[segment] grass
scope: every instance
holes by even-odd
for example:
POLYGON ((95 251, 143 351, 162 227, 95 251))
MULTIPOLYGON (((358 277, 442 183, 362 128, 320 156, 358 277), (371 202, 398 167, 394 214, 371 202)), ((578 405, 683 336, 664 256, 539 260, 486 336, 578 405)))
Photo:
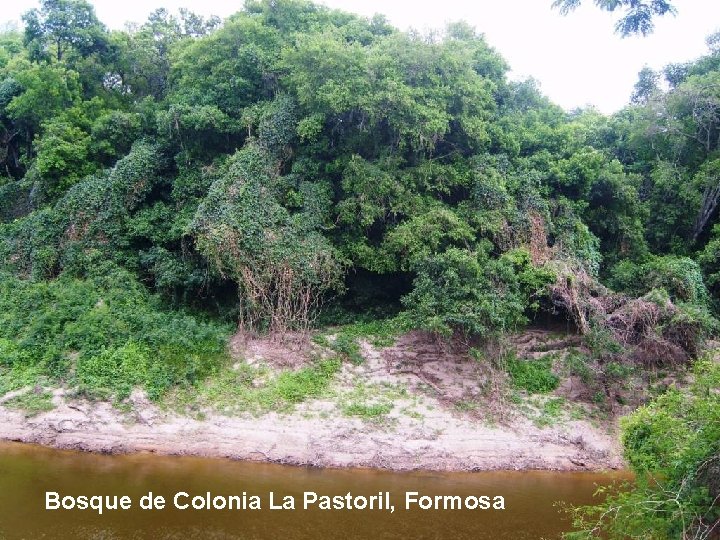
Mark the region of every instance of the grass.
POLYGON ((477 401, 469 400, 463 400, 455 403, 454 405, 455 409, 461 412, 474 412, 479 409, 480 405, 477 401))
POLYGON ((235 368, 223 368, 220 372, 197 384, 180 388, 168 395, 165 405, 196 415, 207 409, 230 415, 248 412, 254 414, 260 414, 271 411, 289 412, 294 406, 311 398, 320 397, 326 393, 335 375, 340 369, 341 363, 338 358, 319 360, 313 364, 295 371, 285 370, 277 373, 266 366, 253 366, 243 363, 237 364, 235 368))
POLYGON ((28 386, 34 386, 38 384, 42 384, 47 381, 47 377, 43 373, 42 369, 36 366, 19 365, 10 367, 0 365, 0 397, 12 391, 28 386))
POLYGON ((545 401, 541 410, 541 414, 536 423, 540 425, 551 425, 557 422, 563 415, 566 402, 564 398, 558 397, 554 397, 545 401))
POLYGON ((329 344, 330 348, 355 365, 359 365, 363 363, 364 359, 360 351, 360 346, 356 338, 349 334, 344 332, 339 332, 334 340, 329 344))
MULTIPOLYGON (((392 412, 398 400, 407 399, 409 395, 406 388, 397 385, 385 384, 378 384, 362 382, 358 379, 351 390, 341 395, 338 404, 340 412, 344 415, 358 417, 368 420, 378 420, 385 419, 390 412, 392 412)), ((412 407, 405 407, 402 412, 410 417, 413 412, 412 407)))
POLYGON ((54 409, 52 401, 52 393, 45 391, 36 392, 31 391, 15 397, 5 402, 4 407, 11 409, 20 410, 24 411, 25 415, 29 417, 54 409))
POLYGON ((341 333, 351 338, 365 338, 369 340, 372 345, 379 347, 387 347, 393 345, 398 336, 410 330, 410 324, 403 318, 398 316, 392 318, 358 322, 353 323, 342 327, 341 333))
POLYGON ((355 416, 367 419, 376 419, 380 417, 384 417, 392 411, 393 405, 389 403, 370 403, 352 402, 343 406, 342 409, 343 414, 347 416, 355 416))
POLYGON ((586 355, 574 348, 568 351, 563 360, 563 367, 566 374, 573 376, 578 376, 584 384, 590 384, 593 380, 594 374, 589 364, 591 359, 586 355))
POLYGON ((377 347, 387 347, 393 345, 399 335, 410 330, 410 324, 401 316, 391 318, 356 322, 341 326, 327 329, 313 337, 313 341, 320 345, 329 347, 357 365, 363 361, 357 341, 361 339, 366 339, 373 345, 377 347), (329 340, 327 335, 333 333, 337 337, 333 340, 329 340))
POLYGON ((547 393, 551 392, 557 388, 559 384, 559 377, 552 372, 552 357, 547 356, 540 359, 528 360, 519 359, 512 354, 506 361, 507 370, 510 376, 513 385, 517 388, 523 389, 532 394, 539 393, 547 393))
POLYGON ((573 417, 573 412, 569 410, 567 401, 563 397, 540 396, 536 396, 526 400, 519 408, 537 427, 545 427, 557 424, 567 416, 573 417))
POLYGON ((83 280, 65 276, 49 282, 32 282, 0 272, 0 394, 30 384, 48 383, 76 388, 87 397, 120 401, 129 396, 134 387, 143 388, 151 399, 158 400, 170 389, 178 385, 192 384, 217 371, 226 357, 225 346, 231 327, 188 312, 170 309, 148 291, 128 272, 109 265, 83 280))

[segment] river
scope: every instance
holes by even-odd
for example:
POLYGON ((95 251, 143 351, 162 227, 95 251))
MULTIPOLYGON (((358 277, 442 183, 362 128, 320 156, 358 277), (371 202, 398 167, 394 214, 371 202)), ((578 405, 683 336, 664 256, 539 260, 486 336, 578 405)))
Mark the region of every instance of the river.
MULTIPOLYGON (((515 539, 557 538, 569 525, 555 503, 559 501, 575 504, 591 503, 596 487, 626 476, 621 473, 592 473, 560 472, 396 473, 372 470, 329 470, 185 457, 166 457, 146 454, 111 456, 54 450, 30 445, 0 442, 0 539, 35 539, 262 539, 312 540, 338 539, 515 539), (503 496, 505 510, 405 510, 406 491, 430 495, 488 496, 503 496), (388 492, 396 511, 376 510, 302 510, 303 492, 312 491, 319 495, 367 495, 388 492), (194 495, 257 495, 261 497, 262 510, 181 510, 173 508, 173 497, 180 492, 194 495), (129 510, 107 510, 101 515, 91 510, 45 510, 46 492, 57 492, 60 496, 127 495, 133 503, 129 510), (163 510, 143 510, 137 507, 141 497, 149 492, 165 497, 167 505, 163 510), (285 495, 295 497, 296 510, 269 510, 267 506, 270 491, 274 493, 276 505, 285 495)), ((178 502, 189 503, 189 497, 178 502)))

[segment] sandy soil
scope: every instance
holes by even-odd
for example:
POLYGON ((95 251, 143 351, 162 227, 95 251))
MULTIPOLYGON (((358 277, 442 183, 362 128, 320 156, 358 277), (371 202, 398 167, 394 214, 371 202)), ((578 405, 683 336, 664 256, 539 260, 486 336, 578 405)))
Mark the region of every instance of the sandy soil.
POLYGON ((346 365, 339 375, 332 396, 303 403, 290 414, 271 413, 260 416, 225 416, 209 413, 202 421, 159 409, 139 392, 132 394, 133 412, 120 412, 107 403, 67 400, 62 389, 54 392, 55 409, 30 418, 0 405, 0 439, 36 443, 59 448, 111 453, 154 452, 163 454, 196 455, 325 467, 369 467, 402 470, 496 470, 539 469, 572 470, 621 468, 623 464, 617 439, 604 427, 596 427, 583 420, 565 421, 542 429, 520 414, 511 415, 495 425, 473 412, 458 410, 457 403, 474 403, 488 396, 488 383, 477 364, 451 351, 437 351, 434 345, 410 336, 401 339, 393 348, 379 350, 363 342, 364 365, 346 365), (338 396, 349 395, 360 383, 381 393, 389 389, 404 388, 401 394, 394 393, 392 411, 379 422, 338 414, 338 396))

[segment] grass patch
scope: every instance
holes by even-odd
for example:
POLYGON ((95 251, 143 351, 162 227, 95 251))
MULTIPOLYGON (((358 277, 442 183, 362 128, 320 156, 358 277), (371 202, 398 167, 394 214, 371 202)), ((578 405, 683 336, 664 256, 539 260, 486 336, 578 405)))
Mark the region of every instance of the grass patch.
POLYGON ((363 363, 364 359, 360 351, 360 347, 356 337, 344 332, 339 332, 334 341, 329 345, 331 349, 335 351, 345 359, 349 361, 355 365, 359 365, 363 363))
POLYGON ((565 403, 564 399, 560 397, 555 397, 546 400, 542 407, 540 416, 536 422, 540 425, 551 425, 557 422, 563 415, 565 403))
MULTIPOLYGON (((17 365, 10 367, 6 366, 2 366, 0 361, 0 397, 12 391, 18 390, 24 387, 40 385, 47 383, 48 379, 43 374, 42 370, 37 366, 17 365)), ((2 345, 0 342, 0 358, 3 357, 2 345)))
POLYGON ((404 319, 399 316, 393 318, 356 322, 339 327, 326 329, 323 333, 316 334, 312 339, 318 345, 332 349, 342 358, 356 365, 361 365, 364 361, 358 340, 365 339, 377 347, 385 347, 393 345, 397 336, 409 330, 410 326, 404 319), (330 339, 328 334, 335 334, 334 339, 330 339))
POLYGON ((590 366, 590 360, 589 356, 573 348, 568 351, 563 360, 563 367, 566 374, 572 376, 578 376, 583 383, 587 385, 594 381, 594 373, 590 366))
POLYGON ((474 412, 479 409, 480 405, 477 401, 467 400, 463 400, 455 403, 454 405, 455 409, 461 412, 474 412))
MULTIPOLYGON (((369 419, 377 420, 386 416, 393 410, 397 401, 408 397, 407 390, 403 387, 387 384, 368 384, 359 380, 351 390, 343 394, 339 402, 339 408, 342 414, 348 416, 354 416, 369 419)), ((412 409, 406 409, 404 413, 410 413, 412 409)))
POLYGON ((340 368, 340 361, 336 359, 322 360, 313 366, 304 368, 297 371, 283 371, 269 388, 280 400, 290 404, 296 404, 312 397, 317 397, 324 393, 334 376, 340 368))
POLYGON ((343 406, 342 409, 343 414, 347 416, 355 416, 367 419, 376 419, 379 417, 383 417, 391 412, 393 407, 390 403, 369 403, 352 402, 343 406))
POLYGON ((551 371, 552 365, 552 358, 548 357, 532 360, 522 360, 512 356, 506 360, 507 369, 513 385, 517 388, 523 389, 530 393, 548 393, 556 389, 559 384, 559 378, 551 371))
POLYGON ((195 415, 207 409, 230 415, 248 412, 254 414, 261 414, 271 411, 289 412, 296 405, 309 399, 319 397, 326 393, 335 375, 341 367, 341 361, 336 358, 320 361, 296 371, 288 370, 277 373, 266 366, 251 366, 240 362, 235 369, 228 367, 199 384, 179 388, 170 394, 166 401, 167 405, 195 415))
POLYGON ((381 347, 387 347, 393 345, 397 337, 411 329, 410 323, 404 317, 398 316, 392 318, 353 323, 342 328, 342 333, 354 338, 367 338, 374 346, 381 347))
POLYGON ((52 402, 52 393, 45 391, 37 392, 31 391, 15 397, 5 402, 3 406, 10 409, 25 411, 26 416, 34 416, 38 414, 52 410, 54 406, 52 402))
POLYGON ((568 408, 567 402, 563 397, 541 396, 536 396, 527 399, 519 408, 536 426, 541 427, 550 426, 556 424, 568 416, 573 416, 568 408))

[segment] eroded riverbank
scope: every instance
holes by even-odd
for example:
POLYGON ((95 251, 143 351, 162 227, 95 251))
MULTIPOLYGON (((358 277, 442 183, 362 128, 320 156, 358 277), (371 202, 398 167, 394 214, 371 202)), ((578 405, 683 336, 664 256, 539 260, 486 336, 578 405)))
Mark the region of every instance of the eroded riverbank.
MULTIPOLYGON (((570 377, 551 394, 514 394, 514 402, 492 389, 493 379, 498 373, 489 371, 486 362, 479 362, 410 334, 397 340, 393 346, 382 348, 361 341, 362 363, 339 363, 321 390, 283 407, 271 400, 278 380, 298 374, 307 363, 297 362, 302 353, 256 345, 234 352, 238 360, 224 372, 185 393, 172 395, 157 404, 137 390, 122 404, 86 400, 66 388, 51 390, 51 410, 32 415, 11 408, 12 399, 0 400, 0 439, 41 444, 57 448, 117 454, 138 452, 215 457, 321 467, 366 467, 395 470, 471 471, 480 470, 595 470, 623 468, 623 461, 612 421, 603 421, 573 400, 579 389, 570 377), (278 365, 295 358, 296 365, 278 365)), ((526 355, 549 355, 548 350, 534 354, 528 344, 552 345, 566 342, 545 331, 523 334, 516 348, 526 355)), ((30 394, 49 390, 26 389, 30 394)))
POLYGON ((299 414, 281 415, 272 413, 259 417, 234 417, 210 416, 202 421, 173 414, 163 414, 151 406, 139 413, 140 421, 134 420, 105 403, 62 403, 53 411, 27 419, 23 413, 0 409, 0 439, 36 443, 58 448, 108 453, 152 452, 160 454, 191 455, 325 467, 370 467, 397 470, 513 470, 538 469, 561 470, 593 470, 623 467, 614 439, 585 423, 575 422, 559 427, 541 429, 528 425, 515 425, 511 427, 491 427, 447 415, 441 411, 420 421, 408 419, 391 428, 369 425, 361 420, 344 418, 326 419, 299 414))

